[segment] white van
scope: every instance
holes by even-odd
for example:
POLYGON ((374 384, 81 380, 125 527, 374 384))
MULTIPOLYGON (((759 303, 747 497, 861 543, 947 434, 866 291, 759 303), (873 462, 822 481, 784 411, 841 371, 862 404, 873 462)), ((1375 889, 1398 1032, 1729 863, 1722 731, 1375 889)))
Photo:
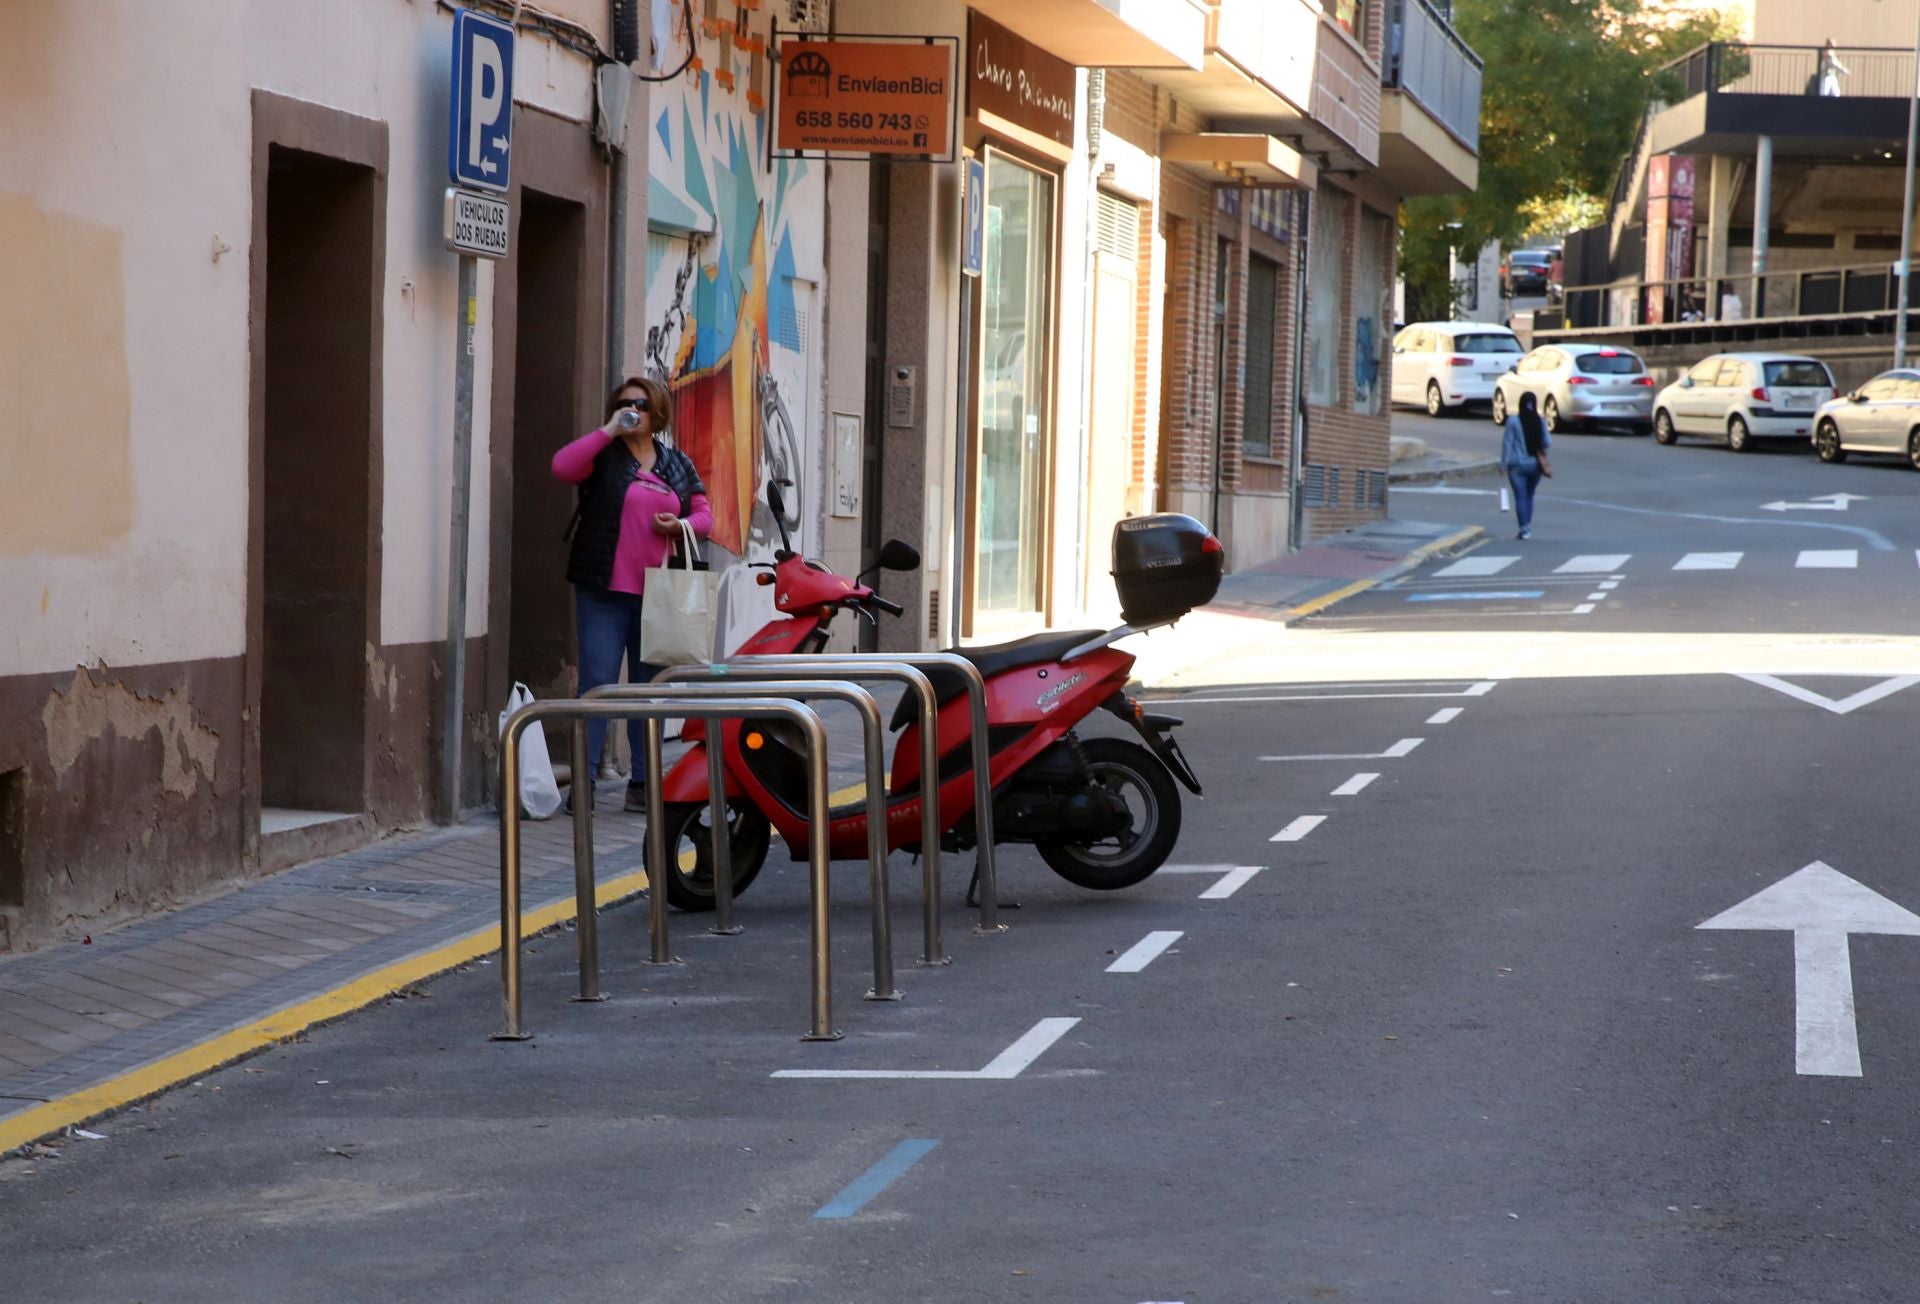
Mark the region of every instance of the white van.
POLYGON ((1416 323, 1405 327, 1393 340, 1391 400, 1397 405, 1423 407, 1430 416, 1440 417, 1467 404, 1491 402, 1495 385, 1524 352, 1515 333, 1505 327, 1486 323, 1449 321, 1416 323))

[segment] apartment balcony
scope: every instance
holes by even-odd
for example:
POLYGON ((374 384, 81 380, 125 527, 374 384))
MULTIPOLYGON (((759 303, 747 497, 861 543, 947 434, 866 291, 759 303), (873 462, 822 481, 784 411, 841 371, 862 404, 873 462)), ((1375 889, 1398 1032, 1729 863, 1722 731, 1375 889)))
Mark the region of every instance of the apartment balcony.
POLYGON ((1477 188, 1482 61, 1428 0, 1392 0, 1387 9, 1391 26, 1380 116, 1382 180, 1403 195, 1466 193, 1477 188))
POLYGON ((1659 108, 1651 120, 1651 154, 1752 156, 1761 136, 1771 137, 1779 157, 1869 162, 1904 152, 1910 94, 1914 85, 1914 50, 1846 47, 1833 50, 1831 78, 1824 78, 1821 48, 1716 42, 1695 49, 1664 70, 1679 89, 1677 102, 1659 108))
POLYGON ((1061 59, 1076 66, 1126 68, 1198 68, 1202 61, 1208 8, 1201 0, 968 0, 972 9, 1061 59))
POLYGON ((1239 135, 1283 137, 1302 153, 1323 156, 1334 170, 1369 170, 1379 162, 1380 75, 1377 67, 1356 40, 1340 28, 1315 0, 1211 0, 1208 6, 1203 60, 1191 69, 1156 70, 1148 76, 1213 123, 1216 130, 1239 135))

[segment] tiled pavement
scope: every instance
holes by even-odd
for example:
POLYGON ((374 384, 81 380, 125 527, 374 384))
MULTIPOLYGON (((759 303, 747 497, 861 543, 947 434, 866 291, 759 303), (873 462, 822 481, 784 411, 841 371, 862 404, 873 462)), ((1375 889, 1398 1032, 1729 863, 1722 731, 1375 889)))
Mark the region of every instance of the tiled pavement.
MULTIPOLYGON (((136 1090, 99 1091, 104 1085, 374 974, 486 931, 486 951, 497 947, 499 920, 498 818, 488 811, 457 827, 399 834, 351 853, 310 863, 218 897, 94 936, 89 944, 68 944, 0 962, 0 1153, 63 1125, 34 1115, 49 1101, 63 1102, 63 1121, 74 1122, 172 1084, 165 1073, 136 1090)), ((523 909, 526 916, 573 900, 572 824, 564 813, 546 822, 523 821, 523 909)), ((621 811, 618 785, 602 785, 595 807, 596 876, 604 894, 610 881, 643 869, 645 817, 621 811)), ((829 735, 829 771, 836 790, 858 783, 861 772, 859 719, 846 705, 820 704, 829 735)), ((898 690, 875 684, 883 715, 891 711, 898 690)))
MULTIPOLYGON (((94 937, 90 945, 71 944, 0 963, 0 1123, 40 1104, 101 1083, 400 961, 498 924, 498 826, 490 817, 454 828, 400 835, 349 854, 300 867, 223 896, 94 937)), ((524 900, 527 911, 572 898, 571 823, 563 818, 524 824, 524 900)), ((644 821, 602 796, 596 816, 596 864, 601 882, 642 867, 644 821)))

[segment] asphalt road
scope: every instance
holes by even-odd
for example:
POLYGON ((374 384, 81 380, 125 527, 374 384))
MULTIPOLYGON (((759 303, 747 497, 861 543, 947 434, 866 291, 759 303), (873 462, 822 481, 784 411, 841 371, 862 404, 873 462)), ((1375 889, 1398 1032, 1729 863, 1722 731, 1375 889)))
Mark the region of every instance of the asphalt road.
MULTIPOLYGON (((52 1158, 0 1166, 0 1246, 11 1300, 459 1300, 968 1301, 1765 1302, 1912 1301, 1920 1265, 1920 929, 1911 754, 1920 719, 1920 476, 1898 466, 1568 435, 1531 541, 1514 541, 1487 478, 1393 497, 1396 516, 1488 526, 1489 540, 1286 630, 1270 627, 1213 684, 1182 682, 1183 741, 1208 794, 1189 804, 1175 868, 1119 895, 1078 892, 1019 849, 1003 857, 1011 932, 977 937, 949 885, 949 968, 903 968, 904 1002, 865 1004, 863 870, 850 865, 835 880, 836 1044, 806 1043, 804 874, 782 863, 742 900, 745 935, 718 939, 677 918, 680 967, 646 967, 644 909, 610 911, 602 928, 610 1002, 571 1004, 571 939, 542 938, 529 962, 528 1043, 497 1043, 498 968, 478 965, 112 1120, 52 1158), (946 1078, 791 1079, 787 1068, 966 1073, 946 1078), (1841 509, 1767 510, 1840 492, 1864 496, 1841 509), (1708 931, 1698 927, 1792 876, 1787 888, 1708 931)), ((903 961, 916 941, 913 869, 896 857, 896 930, 903 961)))

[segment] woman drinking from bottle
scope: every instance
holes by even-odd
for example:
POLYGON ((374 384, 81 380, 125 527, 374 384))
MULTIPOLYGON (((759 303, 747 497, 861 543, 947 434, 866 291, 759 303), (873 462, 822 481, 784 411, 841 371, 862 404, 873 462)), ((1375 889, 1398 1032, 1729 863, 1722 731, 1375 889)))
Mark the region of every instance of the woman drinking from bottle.
MULTIPOLYGON (((705 487, 691 459, 666 441, 673 403, 665 385, 651 378, 629 377, 609 396, 606 423, 561 448, 552 458, 552 472, 558 480, 580 486, 566 579, 574 585, 579 655, 578 692, 618 681, 624 657, 628 683, 647 682, 658 669, 641 661, 641 617, 646 571, 664 564, 685 521, 701 539, 711 530, 712 518, 705 487)), ((628 721, 628 735, 633 762, 625 804, 627 811, 645 810, 644 723, 628 721)), ((589 724, 589 772, 573 779, 590 793, 606 736, 606 721, 589 724)))

